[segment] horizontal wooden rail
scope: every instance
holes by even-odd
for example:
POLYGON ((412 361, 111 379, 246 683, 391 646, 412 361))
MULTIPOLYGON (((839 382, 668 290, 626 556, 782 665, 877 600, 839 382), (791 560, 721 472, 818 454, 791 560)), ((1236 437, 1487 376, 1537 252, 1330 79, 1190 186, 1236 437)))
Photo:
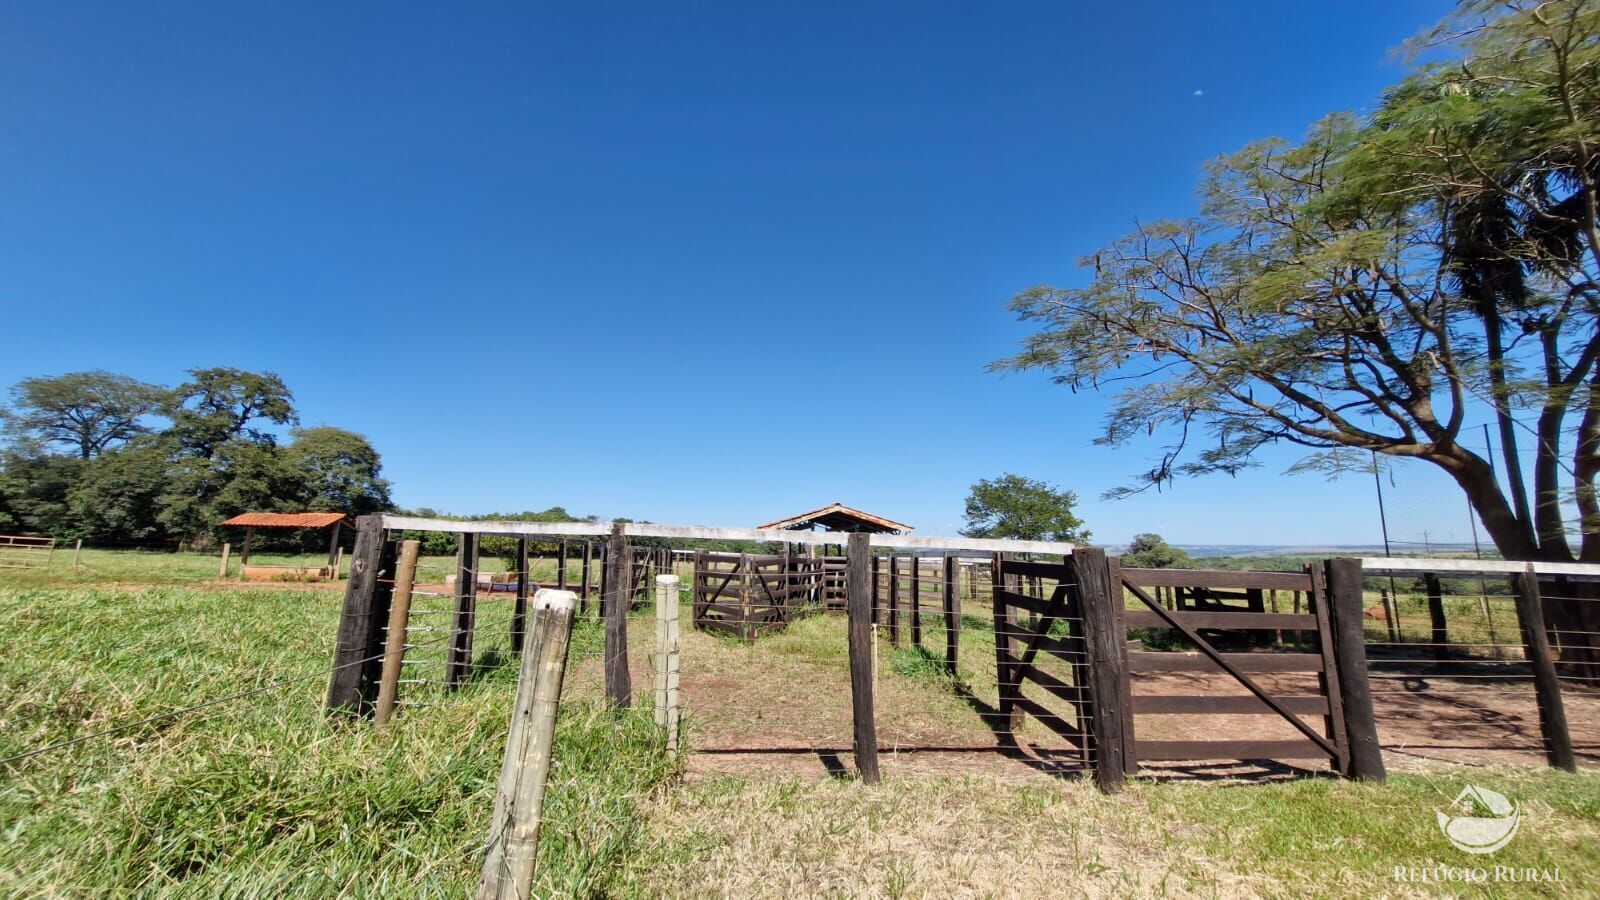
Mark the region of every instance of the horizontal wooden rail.
MULTIPOLYGON (((1134 713, 1139 714, 1168 715, 1212 714, 1254 714, 1277 715, 1275 711, 1254 695, 1203 696, 1149 695, 1135 694, 1132 698, 1134 713)), ((1279 697, 1275 700, 1289 712, 1306 715, 1328 715, 1329 702, 1323 697, 1279 697)))
POLYGON ((1523 572, 1530 564, 1537 575, 1567 575, 1600 578, 1600 564, 1586 563, 1530 562, 1444 558, 1381 557, 1360 559, 1364 574, 1383 573, 1495 574, 1513 575, 1523 572))
MULTIPOLYGON (((1221 657, 1242 673, 1320 672, 1324 670, 1324 662, 1320 654, 1304 653, 1223 653, 1221 657)), ((1128 671, 1135 673, 1180 672, 1223 672, 1221 668, 1209 657, 1200 653, 1169 652, 1129 652, 1128 657, 1128 671)))
MULTIPOLYGON (((1315 630, 1319 627, 1315 614, 1258 613, 1244 611, 1236 612, 1198 612, 1178 611, 1173 614, 1186 624, 1194 628, 1249 630, 1315 630)), ((1170 628, 1167 622, 1154 612, 1131 610, 1124 614, 1127 627, 1158 628, 1170 628)))
MULTIPOLYGON (((464 532, 482 535, 546 537, 603 537, 611 534, 613 523, 571 522, 558 523, 482 520, 469 521, 384 514, 383 528, 391 530, 458 533, 464 532)), ((640 523, 621 523, 626 536, 690 540, 721 540, 771 542, 810 545, 837 545, 847 536, 843 533, 640 523)), ((869 536, 870 546, 891 549, 967 550, 987 553, 1006 552, 1063 555, 1072 554, 1075 544, 1063 542, 982 539, 957 536, 947 537, 873 534, 869 536)))
POLYGON ((1329 754, 1313 742, 1305 740, 1211 741, 1177 741, 1140 740, 1135 742, 1135 751, 1140 761, 1214 760, 1240 760, 1329 759, 1329 754))
POLYGON ((1223 589, 1270 589, 1300 591, 1312 590, 1310 577, 1301 573, 1216 570, 1161 569, 1123 568, 1121 572, 1125 580, 1143 587, 1189 587, 1223 589))

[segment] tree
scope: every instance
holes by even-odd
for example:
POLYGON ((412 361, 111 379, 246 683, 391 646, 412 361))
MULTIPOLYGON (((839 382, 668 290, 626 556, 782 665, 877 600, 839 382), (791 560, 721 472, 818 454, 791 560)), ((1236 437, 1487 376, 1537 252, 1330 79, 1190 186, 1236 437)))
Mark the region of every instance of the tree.
POLYGON ((85 466, 68 493, 67 504, 76 531, 84 537, 125 542, 155 542, 169 537, 161 519, 163 510, 162 498, 170 486, 172 455, 169 441, 147 436, 122 447, 105 452, 85 466))
POLYGON ((176 389, 170 415, 173 422, 172 432, 188 450, 210 460, 226 442, 238 439, 265 446, 275 445, 274 434, 254 426, 258 421, 288 426, 299 422, 293 405, 293 395, 279 376, 272 372, 256 373, 233 368, 222 367, 190 370, 191 380, 176 389))
POLYGON ((1370 122, 1335 114, 1318 123, 1300 145, 1263 141, 1213 163, 1202 186, 1202 211, 1195 219, 1142 226, 1084 261, 1093 274, 1085 288, 1036 287, 1020 293, 1011 308, 1040 327, 1000 369, 1043 369, 1073 388, 1120 385, 1099 443, 1116 447, 1149 432, 1171 436, 1160 462, 1116 495, 1152 488, 1181 475, 1242 471, 1265 445, 1286 442, 1311 451, 1299 468, 1337 472, 1370 469, 1370 453, 1422 460, 1440 468, 1460 486, 1502 555, 1523 559, 1572 559, 1562 501, 1564 468, 1583 522, 1579 559, 1600 562, 1600 510, 1594 480, 1600 469, 1600 331, 1600 239, 1595 200, 1600 171, 1600 91, 1596 91, 1600 25, 1593 0, 1519 5, 1452 38, 1466 55, 1454 69, 1426 69, 1392 93, 1370 122), (1493 464, 1464 445, 1464 429, 1476 410, 1534 413, 1537 451, 1531 499, 1498 485, 1493 464), (1511 342, 1491 334, 1505 320, 1518 326, 1511 342), (1575 433, 1563 423, 1574 411, 1582 421, 1575 433))
POLYGON ((1122 566, 1138 568, 1190 568, 1193 560, 1184 550, 1170 546, 1161 535, 1153 533, 1142 533, 1134 537, 1127 550, 1121 557, 1122 566))
POLYGON ((380 475, 382 467, 379 453, 366 438, 358 434, 330 426, 294 430, 292 443, 284 450, 288 464, 299 471, 302 479, 301 500, 303 507, 312 510, 345 512, 353 517, 391 508, 390 483, 380 475))
POLYGON ((73 448, 81 459, 88 459, 149 429, 140 421, 161 409, 168 395, 164 389, 121 375, 98 370, 24 379, 12 388, 13 410, 5 414, 6 429, 15 439, 44 446, 59 444, 73 448))
POLYGON ((996 479, 979 481, 972 486, 965 505, 965 527, 961 533, 972 537, 1048 541, 1080 542, 1089 539, 1089 533, 1073 512, 1078 497, 1074 492, 1057 490, 1044 482, 1013 474, 1005 474, 996 479))

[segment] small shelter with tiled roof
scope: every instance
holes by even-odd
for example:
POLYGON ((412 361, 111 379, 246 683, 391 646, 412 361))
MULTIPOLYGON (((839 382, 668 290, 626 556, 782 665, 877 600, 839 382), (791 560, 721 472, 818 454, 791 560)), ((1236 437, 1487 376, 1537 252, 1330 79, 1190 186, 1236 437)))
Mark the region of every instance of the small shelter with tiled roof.
POLYGON ((794 516, 757 526, 761 529, 788 530, 812 530, 898 534, 906 534, 915 529, 911 526, 878 516, 836 502, 824 507, 794 516))
POLYGON ((300 574, 303 567, 287 566, 250 566, 249 559, 256 528, 317 530, 330 529, 327 565, 315 573, 323 577, 338 578, 340 550, 339 541, 342 528, 348 518, 341 512, 308 512, 292 513, 246 512, 219 523, 225 527, 241 527, 246 530, 241 557, 241 575, 246 578, 268 578, 300 574))

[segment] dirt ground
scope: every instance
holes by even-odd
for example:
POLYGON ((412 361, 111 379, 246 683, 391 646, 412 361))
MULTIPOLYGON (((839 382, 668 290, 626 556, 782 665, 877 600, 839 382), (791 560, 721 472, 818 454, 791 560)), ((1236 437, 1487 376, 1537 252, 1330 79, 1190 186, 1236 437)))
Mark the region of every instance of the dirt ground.
MULTIPOLYGON (((854 771, 848 666, 842 623, 829 616, 800 622, 788 631, 747 644, 692 630, 685 620, 681 643, 681 689, 695 752, 687 763, 690 778, 708 775, 842 777, 854 771)), ((993 658, 964 646, 959 689, 926 666, 905 667, 906 650, 896 653, 881 639, 875 689, 880 760, 885 777, 986 775, 1023 780, 1080 774, 1086 767, 1081 753, 1032 719, 1013 737, 996 718, 993 658)), ((1396 771, 1416 771, 1443 764, 1540 766, 1544 763, 1531 683, 1418 675, 1414 677, 1382 677, 1374 680, 1375 708, 1387 766, 1396 771)), ((1286 720, 1269 715, 1139 715, 1134 722, 1140 739, 1207 739, 1221 736, 1281 741, 1301 736, 1286 720)), ((1314 761, 1252 763, 1214 762, 1149 764, 1145 773, 1157 777, 1279 777, 1327 767, 1314 761)), ((1566 707, 1581 765, 1600 766, 1600 693, 1575 688, 1565 692, 1566 707)), ((1134 694, 1183 695, 1245 694, 1246 690, 1225 675, 1185 674, 1135 675, 1134 694)), ((651 624, 635 620, 629 656, 636 694, 647 695, 650 685, 651 624)), ((1313 675, 1258 676, 1273 694, 1317 693, 1313 675)), ((1068 705, 1030 687, 1028 693, 1066 714, 1068 705)), ((598 662, 589 661, 577 681, 599 681, 598 662)))

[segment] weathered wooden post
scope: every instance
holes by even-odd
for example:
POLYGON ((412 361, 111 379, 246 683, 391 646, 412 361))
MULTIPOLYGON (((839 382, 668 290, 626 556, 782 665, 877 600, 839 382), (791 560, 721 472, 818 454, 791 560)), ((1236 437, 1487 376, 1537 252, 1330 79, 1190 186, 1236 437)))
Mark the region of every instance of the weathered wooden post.
POLYGON ((593 542, 585 539, 583 546, 580 589, 580 611, 586 614, 589 608, 591 585, 591 566, 593 551, 593 542))
POLYGON ((953 676, 958 673, 959 638, 961 619, 960 595, 959 588, 960 568, 958 558, 947 553, 943 560, 944 571, 943 590, 943 610, 946 640, 945 659, 948 672, 953 676))
POLYGON ((1576 772, 1575 757, 1559 682, 1545 624, 1538 580, 1534 565, 1529 562, 1522 573, 1512 576, 1516 593, 1516 608, 1525 651, 1532 671, 1539 711, 1541 732, 1546 748, 1547 759, 1550 765, 1571 772, 1576 772))
POLYGON ((474 658, 473 650, 476 620, 477 573, 479 564, 479 535, 463 531, 458 539, 457 569, 454 611, 446 671, 447 688, 454 690, 469 678, 474 658))
POLYGON ((613 526, 606 550, 603 592, 601 602, 604 619, 604 662, 606 693, 613 708, 626 708, 631 705, 631 685, 627 651, 627 621, 630 604, 629 592, 631 557, 624 531, 624 523, 616 522, 613 526))
POLYGON ((219 569, 219 578, 226 578, 228 574, 231 545, 230 543, 225 542, 222 547, 221 559, 219 569))
POLYGON ((530 543, 527 537, 518 538, 517 553, 516 594, 511 625, 510 641, 512 651, 517 654, 522 651, 525 636, 527 603, 530 596, 531 575, 530 568, 530 543))
POLYGON ((557 588, 561 590, 567 590, 567 569, 568 543, 567 539, 561 539, 558 544, 557 569, 557 588))
POLYGON ((899 616, 899 569, 898 554, 892 551, 889 555, 888 622, 890 641, 892 646, 898 647, 900 639, 899 616))
POLYGON ((679 698, 679 581, 678 576, 669 574, 656 577, 656 602, 655 723, 665 730, 667 751, 675 754, 679 748, 680 715, 679 698))
POLYGON ((1014 702, 1016 691, 1014 658, 1012 654, 1013 638, 1017 632, 1017 622, 1014 609, 1005 595, 1009 587, 1003 564, 1011 557, 1007 552, 996 552, 991 564, 992 603, 997 683, 997 710, 1000 720, 1005 723, 1005 730, 1000 736, 1002 743, 1008 745, 1015 744, 1017 731, 1022 723, 1022 712, 1014 702))
POLYGON ((1333 649, 1341 698, 1346 738, 1349 744, 1349 761, 1345 775, 1352 778, 1382 782, 1386 776, 1376 725, 1367 655, 1365 650, 1363 576, 1360 559, 1336 558, 1325 561, 1325 578, 1328 607, 1333 629, 1333 649))
POLYGON ((81 554, 83 542, 81 538, 78 538, 75 543, 74 553, 72 565, 75 569, 81 566, 81 554))
POLYGON ((911 555, 912 569, 909 588, 909 595, 911 603, 911 636, 912 644, 919 650, 923 647, 920 610, 921 606, 921 556, 914 552, 911 555))
POLYGON ((395 544, 384 539, 381 515, 368 515, 357 519, 357 535, 336 643, 333 665, 325 707, 330 712, 362 713, 368 710, 376 694, 384 646, 383 625, 387 620, 393 585, 388 577, 394 572, 395 544))
POLYGON ((1097 548, 1075 548, 1070 558, 1083 609, 1086 647, 1089 657, 1090 726, 1094 742, 1096 781, 1102 792, 1114 793, 1122 789, 1128 764, 1125 739, 1131 708, 1124 705, 1123 688, 1128 676, 1125 632, 1122 625, 1122 585, 1104 551, 1097 548))
POLYGON ((872 593, 870 581, 871 550, 869 534, 859 532, 848 535, 846 566, 846 600, 848 623, 848 646, 852 696, 853 734, 853 750, 859 775, 868 785, 880 782, 875 724, 875 711, 872 675, 872 593))
POLYGON ((530 648, 523 656, 500 781, 496 794, 483 870, 477 893, 478 900, 524 900, 529 899, 536 858, 543 797, 553 750, 553 740, 576 601, 571 591, 539 590, 534 597, 530 648))
POLYGON ((420 541, 408 540, 401 543, 394 582, 394 592, 388 619, 384 655, 374 717, 375 724, 383 724, 391 717, 396 703, 399 682, 403 666, 409 620, 409 613, 420 549, 420 541))

